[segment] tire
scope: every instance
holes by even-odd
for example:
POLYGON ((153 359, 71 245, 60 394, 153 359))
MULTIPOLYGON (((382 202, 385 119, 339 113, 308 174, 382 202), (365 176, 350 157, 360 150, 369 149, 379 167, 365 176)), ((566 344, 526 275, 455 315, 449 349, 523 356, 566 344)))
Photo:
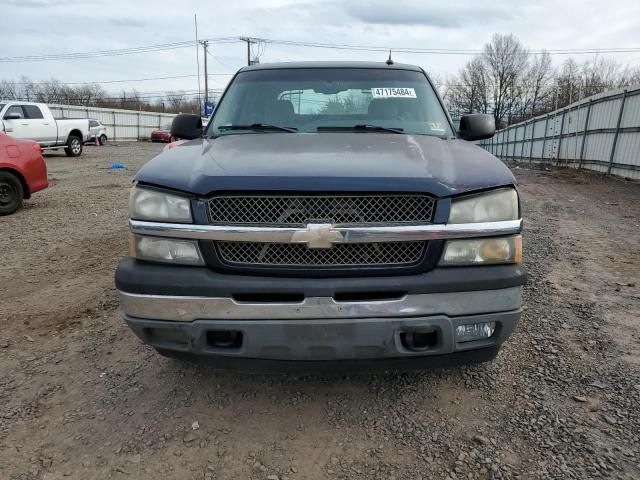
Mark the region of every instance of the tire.
POLYGON ((99 142, 102 146, 106 144, 107 142, 107 136, 104 134, 102 134, 99 138, 99 142))
POLYGON ((81 155, 83 148, 83 144, 82 139, 75 135, 70 135, 67 141, 67 145, 65 148, 65 152, 67 156, 72 157, 76 157, 81 155))
POLYGON ((7 172, 0 171, 0 216, 7 215, 14 213, 17 209, 21 207, 24 199, 24 190, 21 182, 14 174, 7 172))

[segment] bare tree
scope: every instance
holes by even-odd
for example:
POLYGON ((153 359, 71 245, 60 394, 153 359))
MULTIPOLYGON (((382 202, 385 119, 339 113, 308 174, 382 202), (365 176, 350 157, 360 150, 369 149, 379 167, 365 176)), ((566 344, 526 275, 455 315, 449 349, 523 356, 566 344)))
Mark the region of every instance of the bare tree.
POLYGON ((200 109, 198 99, 190 97, 183 92, 171 92, 163 96, 146 97, 135 90, 124 90, 119 94, 109 94, 98 84, 84 84, 75 86, 62 83, 56 79, 34 82, 23 76, 19 81, 9 80, 0 80, 0 100, 12 100, 35 101, 52 104, 59 104, 102 107, 173 113, 199 113, 200 109))
POLYGON ((18 82, 21 86, 20 91, 21 98, 27 101, 31 101, 35 99, 36 93, 36 87, 34 83, 30 79, 23 75, 18 82))
POLYGON ((167 104, 170 111, 181 112, 183 108, 185 101, 185 97, 184 92, 176 91, 171 91, 167 96, 167 104))
POLYGON ((490 43, 485 45, 481 58, 486 67, 488 78, 491 84, 490 95, 496 125, 500 125, 504 119, 508 122, 519 104, 523 89, 522 78, 528 66, 529 52, 513 34, 507 35, 494 34, 490 43))
POLYGON ((529 52, 514 35, 503 35, 495 34, 490 43, 486 44, 482 53, 467 63, 455 78, 451 78, 447 94, 447 100, 452 110, 461 113, 477 112, 493 114, 497 125, 510 121, 512 117, 522 115, 530 103, 537 103, 542 93, 542 84, 549 73, 549 66, 545 57, 533 70, 529 63, 529 52), (525 82, 532 74, 538 75, 539 79, 525 82))
POLYGON ((523 115, 537 116, 544 108, 545 102, 549 99, 552 94, 552 90, 551 86, 554 73, 549 52, 543 51, 540 55, 536 55, 533 60, 529 65, 528 69, 523 79, 525 94, 523 105, 524 108, 523 115))
POLYGON ((477 57, 466 63, 460 71, 458 77, 451 78, 445 96, 448 105, 455 111, 457 115, 475 112, 488 113, 490 105, 488 95, 488 74, 484 63, 482 57, 477 57))
POLYGON ((624 72, 625 84, 628 86, 640 86, 640 67, 631 68, 627 67, 624 72))
POLYGON ((19 90, 18 86, 15 81, 5 80, 0 80, 0 100, 4 99, 8 100, 12 100, 17 99, 19 94, 19 90))
POLYGON ((584 98, 615 88, 640 84, 640 67, 624 66, 612 59, 597 57, 579 63, 573 58, 566 59, 559 69, 554 69, 549 51, 532 56, 514 35, 496 35, 484 48, 482 53, 466 63, 457 76, 448 79, 444 92, 445 101, 454 116, 470 112, 493 113, 498 127, 552 111, 584 98))

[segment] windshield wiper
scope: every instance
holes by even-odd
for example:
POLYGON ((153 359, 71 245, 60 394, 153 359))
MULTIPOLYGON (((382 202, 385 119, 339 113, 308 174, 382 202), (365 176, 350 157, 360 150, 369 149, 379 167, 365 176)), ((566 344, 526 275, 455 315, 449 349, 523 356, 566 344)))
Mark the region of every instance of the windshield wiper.
POLYGON ((316 129, 319 131, 340 130, 367 131, 370 131, 398 133, 403 133, 405 129, 398 127, 387 127, 375 125, 367 124, 358 124, 351 126, 320 126, 316 129))
POLYGON ((280 126, 276 125, 259 123, 248 125, 227 125, 219 126, 217 130, 250 130, 263 131, 270 130, 283 131, 293 133, 297 133, 297 128, 280 126))

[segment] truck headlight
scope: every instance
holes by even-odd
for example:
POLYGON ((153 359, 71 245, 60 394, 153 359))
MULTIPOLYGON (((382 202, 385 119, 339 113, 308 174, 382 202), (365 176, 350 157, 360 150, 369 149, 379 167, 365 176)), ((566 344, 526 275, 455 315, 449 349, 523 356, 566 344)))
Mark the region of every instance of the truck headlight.
POLYGON ((516 220, 519 218, 518 197, 516 190, 511 188, 473 195, 452 200, 449 222, 453 224, 490 222, 501 221, 516 220))
POLYGON ((136 187, 131 190, 130 199, 130 219, 164 222, 192 223, 191 203, 189 198, 154 190, 136 187))
POLYGON ((199 266, 204 265, 204 261, 200 252, 197 241, 191 240, 177 239, 132 235, 130 236, 130 255, 138 259, 157 262, 199 266))
POLYGON ((521 235, 514 235, 516 236, 479 239, 462 239, 448 240, 445 245, 444 251, 440 263, 441 266, 458 266, 483 264, 487 265, 492 264, 510 264, 519 263, 522 258, 522 239, 521 235))

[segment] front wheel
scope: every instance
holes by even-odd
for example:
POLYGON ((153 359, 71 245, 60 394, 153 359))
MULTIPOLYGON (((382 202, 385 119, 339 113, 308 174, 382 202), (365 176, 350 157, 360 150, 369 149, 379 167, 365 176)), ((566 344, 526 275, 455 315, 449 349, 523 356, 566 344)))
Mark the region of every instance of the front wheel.
POLYGON ((65 152, 67 156, 72 157, 76 157, 82 154, 83 147, 82 140, 78 137, 74 135, 70 135, 67 141, 67 145, 65 148, 65 152))
POLYGON ((22 204, 24 196, 24 190, 22 184, 18 178, 14 175, 12 173, 0 171, 0 216, 14 213, 22 204))
POLYGON ((103 134, 99 137, 99 141, 100 145, 105 145, 107 142, 107 136, 104 134, 103 134))

